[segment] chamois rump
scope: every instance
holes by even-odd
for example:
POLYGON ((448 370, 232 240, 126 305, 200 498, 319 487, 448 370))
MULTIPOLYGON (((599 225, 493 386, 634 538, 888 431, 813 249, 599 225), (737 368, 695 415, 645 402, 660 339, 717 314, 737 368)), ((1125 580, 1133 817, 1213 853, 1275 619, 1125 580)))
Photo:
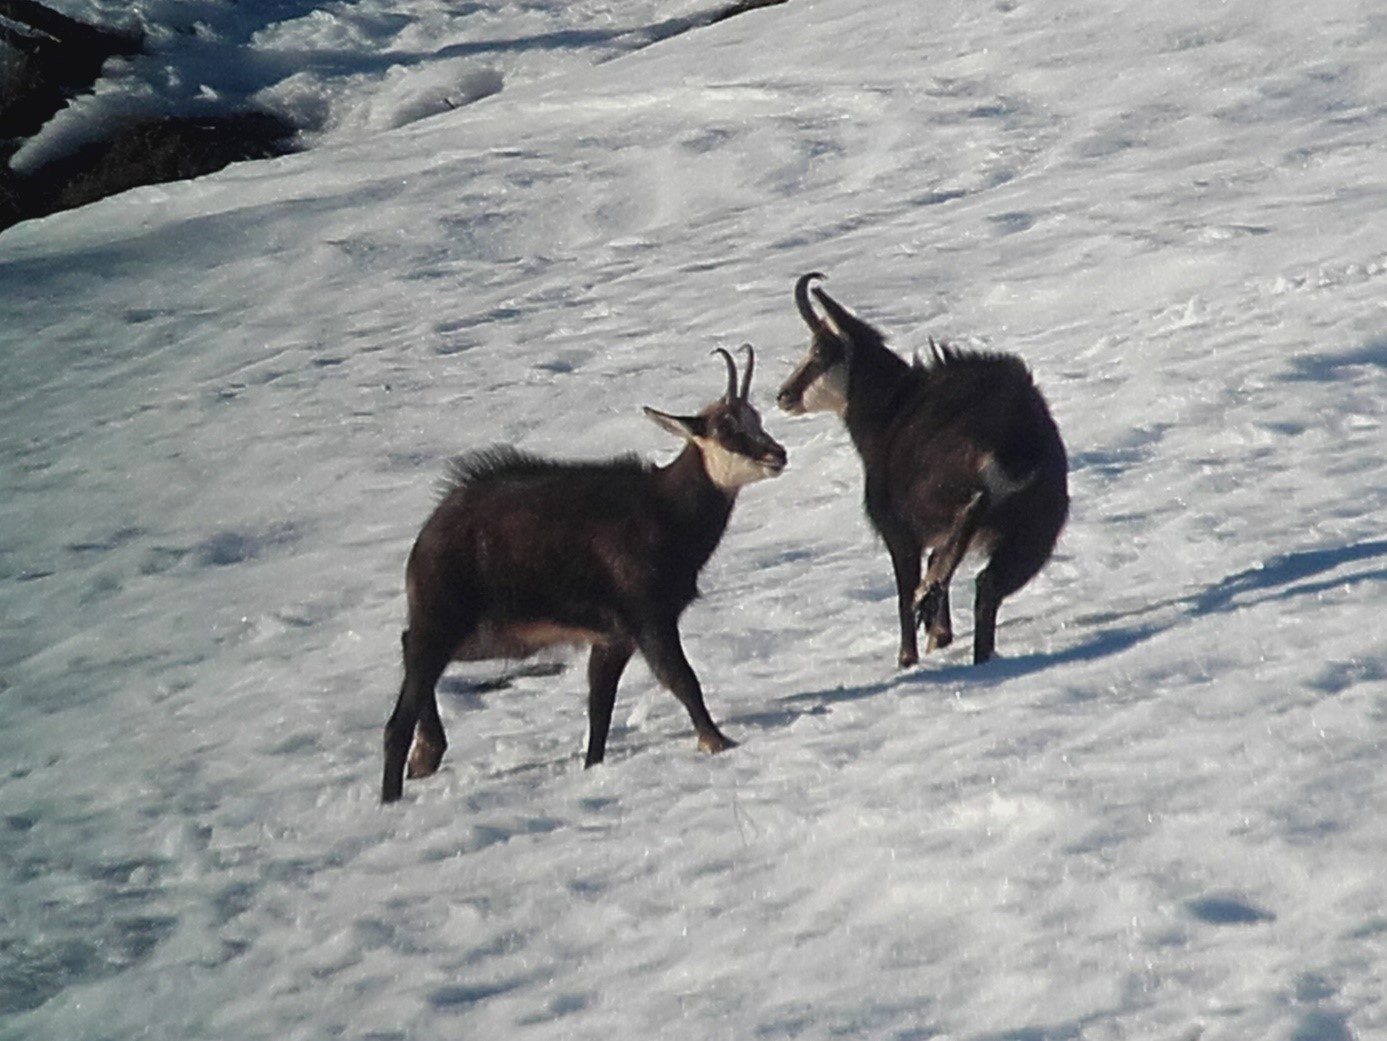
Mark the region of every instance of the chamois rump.
POLYGON ((794 289, 795 306, 812 333, 809 351, 778 392, 779 407, 794 414, 826 410, 840 415, 863 462, 865 510, 890 553, 896 583, 900 632, 899 665, 906 668, 918 662, 917 625, 927 631, 926 651, 947 646, 953 638, 949 599, 949 583, 968 549, 979 550, 990 559, 976 579, 973 662, 985 662, 994 654, 996 617, 1001 602, 1028 582, 1049 558, 1068 514, 1067 457, 1059 431, 1025 364, 1015 355, 957 349, 930 341, 931 360, 908 362, 888 348, 881 333, 848 311, 817 286, 812 289, 825 314, 819 316, 809 298, 810 282, 826 277, 816 272, 801 276, 794 289), (921 556, 930 553, 922 580, 921 556))
POLYGON ((709 715, 698 678, 684 655, 677 622, 697 593, 696 577, 721 540, 741 486, 779 473, 786 466, 786 450, 763 430, 760 416, 748 399, 755 355, 746 344, 747 360, 739 387, 735 359, 721 347, 728 379, 725 395, 695 415, 675 416, 646 407, 648 417, 687 443, 668 466, 651 466, 632 456, 592 462, 551 462, 504 446, 465 456, 453 463, 448 490, 417 536, 406 566, 408 626, 402 635, 405 680, 384 734, 383 802, 400 798, 407 756, 411 779, 435 772, 447 745, 434 687, 449 661, 525 657, 553 645, 591 645, 587 669, 589 729, 585 766, 603 761, 617 684, 630 658, 638 649, 659 681, 687 708, 702 750, 715 754, 732 746, 709 715))

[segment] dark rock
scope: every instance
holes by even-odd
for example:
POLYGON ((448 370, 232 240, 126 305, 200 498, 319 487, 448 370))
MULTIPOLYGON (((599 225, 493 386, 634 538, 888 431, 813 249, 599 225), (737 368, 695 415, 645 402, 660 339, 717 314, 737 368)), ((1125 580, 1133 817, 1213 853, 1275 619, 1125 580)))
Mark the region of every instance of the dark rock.
POLYGON ((139 37, 86 25, 47 8, 33 0, 0 0, 0 136, 7 144, 2 159, 13 153, 15 142, 34 133, 75 94, 90 89, 108 58, 140 54, 143 44, 139 37))
POLYGON ((0 162, 0 230, 17 222, 23 218, 24 209, 22 201, 22 190, 17 177, 9 168, 7 164, 0 162))
POLYGON ((22 174, 12 170, 8 161, 26 138, 34 134, 74 96, 92 88, 108 58, 141 53, 141 38, 83 24, 30 0, 0 0, 0 230, 23 220, 82 205, 137 186, 192 178, 217 171, 233 162, 277 156, 291 151, 295 128, 275 116, 255 110, 200 117, 165 116, 128 120, 113 126, 105 138, 22 174))
POLYGON ((759 9, 782 5, 789 0, 735 0, 726 7, 714 13, 707 24, 712 25, 759 9))
POLYGON ((204 118, 160 117, 129 122, 114 130, 108 139, 89 145, 37 169, 24 178, 17 178, 25 219, 79 206, 137 186, 194 178, 219 170, 233 162, 269 158, 290 152, 294 128, 280 118, 267 113, 252 111, 204 118))

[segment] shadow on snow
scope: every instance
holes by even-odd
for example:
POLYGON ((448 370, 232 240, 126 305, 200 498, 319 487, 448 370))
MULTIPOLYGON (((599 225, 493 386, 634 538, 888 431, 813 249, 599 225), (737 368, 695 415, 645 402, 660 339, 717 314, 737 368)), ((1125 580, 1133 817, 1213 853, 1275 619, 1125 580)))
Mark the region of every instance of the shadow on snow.
POLYGON ((728 722, 763 727, 786 725, 803 715, 821 713, 828 704, 865 699, 900 687, 969 682, 990 687, 1059 666, 1092 662, 1118 655, 1188 621, 1271 602, 1318 594, 1359 582, 1375 582, 1387 579, 1387 567, 1313 580, 1350 564, 1387 557, 1387 540, 1375 540, 1349 546, 1291 551, 1271 558, 1261 564, 1229 576, 1202 591, 1154 602, 1128 611, 1088 614, 1074 618, 1074 624, 1088 631, 1077 643, 1055 650, 1025 654, 1012 658, 997 658, 981 666, 959 664, 933 669, 921 669, 866 685, 837 687, 779 698, 784 710, 742 715, 728 722))

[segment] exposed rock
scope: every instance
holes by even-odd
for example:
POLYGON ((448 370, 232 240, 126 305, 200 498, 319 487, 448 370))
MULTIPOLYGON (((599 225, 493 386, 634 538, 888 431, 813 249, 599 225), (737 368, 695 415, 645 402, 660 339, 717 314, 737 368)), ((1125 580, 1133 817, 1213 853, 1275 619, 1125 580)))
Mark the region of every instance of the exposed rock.
POLYGON ((274 115, 253 111, 198 118, 167 116, 128 121, 114 126, 105 138, 21 175, 7 162, 25 139, 39 131, 72 97, 92 87, 109 57, 139 54, 142 44, 139 38, 85 25, 29 0, 0 0, 0 230, 23 220, 82 205, 137 186, 191 178, 214 172, 235 161, 266 158, 290 152, 295 129, 274 115))
POLYGON ((785 4, 789 0, 735 0, 731 4, 714 14, 707 24, 715 24, 755 10, 785 4))
POLYGON ((15 176, 6 164, 0 161, 0 230, 23 219, 23 209, 20 189, 15 176))
POLYGON ((138 37, 89 26, 51 10, 32 0, 0 0, 0 138, 9 143, 2 156, 7 159, 14 149, 14 141, 33 134, 74 95, 91 87, 109 57, 139 54, 143 43, 138 37))
POLYGON ((274 115, 254 111, 209 118, 161 117, 131 122, 115 130, 108 139, 82 148, 16 179, 23 215, 22 220, 78 206, 138 186, 193 178, 219 170, 233 162, 272 157, 290 152, 294 128, 274 115))

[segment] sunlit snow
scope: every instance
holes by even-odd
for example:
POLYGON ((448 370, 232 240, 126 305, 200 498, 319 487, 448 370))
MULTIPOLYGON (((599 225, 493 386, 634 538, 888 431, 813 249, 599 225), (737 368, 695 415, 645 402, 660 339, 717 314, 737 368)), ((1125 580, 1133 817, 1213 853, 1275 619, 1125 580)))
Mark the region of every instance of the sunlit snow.
POLYGON ((1387 1036, 1387 793, 1383 740, 1387 714, 1387 438, 1387 20, 1368 3, 799 0, 630 48, 595 43, 714 8, 693 3, 147 3, 138 7, 171 38, 190 19, 247 96, 275 90, 322 117, 314 149, 191 182, 143 188, 0 234, 0 1039, 946 1039, 950 1041, 1359 1041, 1387 1036), (451 745, 441 773, 378 805, 381 729, 398 689, 403 563, 450 455, 499 441, 557 456, 671 455, 676 446, 640 413, 703 406, 724 384, 714 346, 759 348, 754 400, 791 459, 782 477, 746 489, 682 628, 714 716, 739 748, 700 756, 683 709, 636 664, 623 681, 606 765, 585 772, 582 660, 456 666, 439 692, 451 745), (1071 452, 1072 517, 1051 565, 1002 608, 996 662, 969 665, 968 581, 955 586, 955 646, 899 673, 890 564, 862 515, 860 463, 836 420, 777 413, 772 394, 806 344, 789 289, 808 270, 908 354, 932 336, 1020 353, 1047 396, 1071 452), (435 104, 450 82, 488 85, 457 106, 435 104))

